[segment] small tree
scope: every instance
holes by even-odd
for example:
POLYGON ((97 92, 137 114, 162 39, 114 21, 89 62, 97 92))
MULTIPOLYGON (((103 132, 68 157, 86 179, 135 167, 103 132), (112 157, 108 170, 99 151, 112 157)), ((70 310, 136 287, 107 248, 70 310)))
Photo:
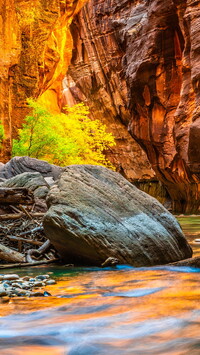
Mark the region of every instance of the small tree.
POLYGON ((1 148, 2 142, 4 138, 4 128, 2 123, 1 122, 0 120, 0 150, 1 148))
POLYGON ((106 127, 98 120, 92 120, 88 118, 89 108, 82 103, 69 107, 65 107, 66 113, 54 114, 48 112, 46 108, 32 99, 28 99, 29 106, 32 110, 31 114, 26 117, 25 122, 19 132, 19 140, 13 140, 13 146, 12 155, 26 155, 40 159, 44 159, 52 163, 62 166, 73 164, 90 164, 103 165, 112 168, 112 164, 105 158, 104 151, 115 144, 114 138, 111 133, 106 132, 106 127))

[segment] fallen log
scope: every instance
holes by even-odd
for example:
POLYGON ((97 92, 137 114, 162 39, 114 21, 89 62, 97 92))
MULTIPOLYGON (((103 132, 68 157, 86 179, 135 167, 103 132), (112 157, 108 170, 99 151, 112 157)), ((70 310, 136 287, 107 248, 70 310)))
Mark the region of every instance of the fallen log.
POLYGON ((23 207, 25 206, 20 205, 19 206, 22 211, 23 212, 32 220, 39 226, 40 226, 40 223, 36 220, 34 220, 34 219, 30 213, 23 207))
POLYGON ((34 197, 33 193, 26 188, 14 188, 0 187, 0 204, 24 204, 33 204, 34 202, 34 197))
MULTIPOLYGON (((40 227, 36 227, 32 229, 21 233, 17 235, 17 237, 21 237, 27 235, 37 232, 43 232, 44 230, 42 226, 38 226, 40 227)), ((43 244, 42 242, 41 246, 43 244)))
MULTIPOLYGON (((19 263, 3 265, 0 265, 0 269, 9 269, 14 268, 27 267, 31 267, 36 266, 49 264, 57 262, 61 261, 60 260, 59 258, 54 258, 56 259, 46 260, 44 262, 44 260, 33 262, 35 263, 19 263)), ((72 264, 69 265, 72 266, 72 264)), ((64 266, 69 266, 67 265, 66 265, 64 266)))
MULTIPOLYGON (((23 217, 28 216, 24 213, 22 212, 20 213, 12 214, 8 214, 0 215, 0 221, 3 221, 15 219, 19 219, 23 217)), ((32 217, 36 218, 41 217, 45 216, 44 215, 44 213, 38 213, 40 212, 36 213, 38 212, 34 213, 30 213, 32 217)))
POLYGON ((168 264, 166 265, 169 266, 184 266, 189 267, 200 268, 200 257, 193 257, 195 258, 190 258, 183 260, 168 264))
POLYGON ((49 240, 45 241, 45 242, 38 250, 34 249, 31 249, 27 251, 26 257, 26 261, 30 263, 34 263, 34 259, 33 261, 32 256, 38 255, 39 256, 40 256, 45 253, 47 249, 51 246, 51 244, 50 240, 49 240))
POLYGON ((1 244, 0 245, 0 260, 2 260, 8 262, 17 263, 21 263, 25 262, 25 258, 24 255, 5 246, 1 244))
POLYGON ((42 246, 43 244, 43 242, 37 241, 32 239, 22 238, 24 237, 12 236, 6 235, 6 238, 10 239, 12 241, 19 241, 28 243, 34 245, 38 246, 42 246))

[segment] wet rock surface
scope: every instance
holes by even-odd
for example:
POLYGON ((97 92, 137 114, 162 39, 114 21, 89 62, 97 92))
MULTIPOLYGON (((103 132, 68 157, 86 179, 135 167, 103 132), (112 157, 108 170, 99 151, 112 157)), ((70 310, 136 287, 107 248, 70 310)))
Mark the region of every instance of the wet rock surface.
POLYGON ((122 264, 129 264, 135 266, 144 266, 168 263, 191 257, 192 251, 184 236, 176 219, 155 199, 137 189, 119 174, 99 166, 84 165, 78 166, 67 166, 58 183, 52 186, 47 197, 47 202, 49 209, 45 215, 43 223, 46 235, 65 261, 82 264, 100 265, 110 257, 115 258, 122 264))
POLYGON ((51 279, 49 275, 39 275, 34 278, 28 276, 20 277, 19 275, 15 274, 0 274, 0 297, 36 297, 42 297, 51 296, 51 294, 43 288, 47 285, 52 285, 56 284, 56 281, 51 279))

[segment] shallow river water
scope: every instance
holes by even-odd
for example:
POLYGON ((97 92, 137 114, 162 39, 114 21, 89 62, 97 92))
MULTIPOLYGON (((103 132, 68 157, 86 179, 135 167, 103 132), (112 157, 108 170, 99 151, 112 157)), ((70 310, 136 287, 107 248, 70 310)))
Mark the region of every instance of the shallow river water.
MULTIPOLYGON (((39 298, 13 298, 7 303, 1 303, 0 310, 0 355, 7 355, 65 355, 140 355, 152 354, 200 355, 200 269, 181 267, 134 268, 127 266, 119 266, 115 269, 85 268, 68 269, 63 267, 34 268, 27 270, 14 270, 15 273, 34 275, 49 273, 52 277, 57 279, 57 285, 47 286, 46 288, 52 295, 51 297, 39 298)), ((192 217, 184 217, 179 219, 188 239, 192 245, 195 255, 200 255, 200 247, 194 243, 194 238, 200 238, 200 218, 192 217)))

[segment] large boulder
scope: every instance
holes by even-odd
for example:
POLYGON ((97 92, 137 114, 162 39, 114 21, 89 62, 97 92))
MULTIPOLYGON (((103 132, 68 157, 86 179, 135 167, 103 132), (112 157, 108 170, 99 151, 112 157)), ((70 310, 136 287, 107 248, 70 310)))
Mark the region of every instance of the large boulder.
POLYGON ((48 210, 43 221, 46 234, 65 261, 91 265, 100 265, 109 257, 117 258, 120 263, 126 263, 135 266, 144 266, 168 263, 191 257, 192 251, 186 240, 176 219, 155 199, 135 187, 119 174, 100 166, 84 165, 74 165, 66 167, 57 184, 52 186, 47 197, 48 210))
POLYGON ((42 160, 40 160, 26 156, 21 157, 17 156, 13 158, 10 161, 5 164, 0 163, 0 178, 3 178, 8 179, 15 176, 25 172, 38 172, 45 177, 51 177, 55 180, 59 177, 60 173, 64 170, 61 167, 54 165, 42 160))

